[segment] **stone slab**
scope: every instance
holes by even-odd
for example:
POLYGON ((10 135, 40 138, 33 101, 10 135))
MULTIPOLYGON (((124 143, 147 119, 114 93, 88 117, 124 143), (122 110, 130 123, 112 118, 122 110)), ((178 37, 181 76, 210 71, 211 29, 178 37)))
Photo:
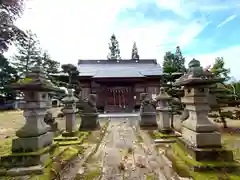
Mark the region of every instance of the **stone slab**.
POLYGON ((186 141, 191 142, 192 146, 199 147, 197 148, 212 147, 221 147, 221 136, 220 132, 210 132, 198 133, 189 129, 185 127, 182 127, 182 136, 186 141))
POLYGON ((36 175, 40 175, 44 173, 44 167, 42 165, 38 165, 36 166, 24 167, 12 168, 7 170, 5 169, 0 169, 0 176, 9 176, 13 177, 18 176, 23 176, 35 174, 36 175))
POLYGON ((35 166, 44 164, 44 162, 49 158, 49 154, 50 148, 49 150, 45 152, 42 154, 35 154, 27 153, 22 155, 20 154, 14 154, 14 153, 8 156, 5 156, 1 157, 0 166, 0 167, 5 168, 9 168, 24 167, 35 166))
POLYGON ((230 162, 234 160, 233 153, 232 151, 224 149, 225 148, 198 148, 194 147, 185 140, 184 138, 180 137, 179 139, 178 137, 177 143, 183 150, 189 154, 191 158, 197 161, 228 161, 230 162))
POLYGON ((31 152, 38 151, 38 150, 48 146, 52 144, 54 133, 52 132, 48 132, 46 133, 36 137, 32 137, 22 138, 13 139, 12 144, 12 152, 31 152))

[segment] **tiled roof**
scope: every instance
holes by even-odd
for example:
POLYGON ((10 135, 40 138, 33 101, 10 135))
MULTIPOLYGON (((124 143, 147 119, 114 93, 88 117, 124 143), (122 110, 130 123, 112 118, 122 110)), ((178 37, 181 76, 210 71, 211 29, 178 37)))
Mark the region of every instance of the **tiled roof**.
POLYGON ((95 78, 100 78, 121 77, 135 77, 154 76, 158 76, 162 75, 162 69, 160 65, 159 64, 158 65, 156 60, 152 59, 142 59, 138 61, 132 60, 118 60, 120 61, 114 60, 79 60, 78 65, 78 69, 80 73, 79 75, 82 76, 91 76, 95 78))

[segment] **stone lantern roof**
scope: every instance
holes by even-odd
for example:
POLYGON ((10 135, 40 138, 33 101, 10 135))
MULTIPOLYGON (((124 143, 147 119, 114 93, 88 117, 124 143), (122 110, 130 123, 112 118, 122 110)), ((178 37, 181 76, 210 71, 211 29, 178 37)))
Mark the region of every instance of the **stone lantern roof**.
POLYGON ((200 65, 200 61, 193 59, 193 60, 189 62, 188 66, 189 68, 187 73, 178 79, 177 79, 175 83, 172 84, 175 86, 182 86, 199 85, 209 85, 223 81, 222 80, 222 78, 212 77, 209 76, 209 74, 206 74, 202 67, 200 65))
POLYGON ((33 90, 40 91, 53 91, 62 92, 62 90, 54 85, 51 81, 47 79, 46 75, 41 67, 33 67, 31 71, 26 77, 27 78, 22 79, 15 83, 11 84, 11 88, 12 88, 15 90, 26 91, 24 90, 35 91, 33 90))
POLYGON ((164 100, 169 101, 173 98, 169 95, 168 94, 165 90, 164 87, 161 87, 160 89, 160 93, 157 95, 156 100, 159 101, 164 100))

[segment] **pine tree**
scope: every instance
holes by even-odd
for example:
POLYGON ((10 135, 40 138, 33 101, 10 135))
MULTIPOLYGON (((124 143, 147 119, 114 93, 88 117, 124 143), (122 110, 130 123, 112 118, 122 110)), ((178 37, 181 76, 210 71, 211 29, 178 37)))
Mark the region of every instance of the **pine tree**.
POLYGON ((6 58, 1 54, 0 55, 0 94, 6 97, 8 98, 6 99, 14 99, 16 95, 16 92, 9 87, 10 84, 17 81, 18 79, 18 77, 17 72, 15 68, 11 66, 9 60, 6 58))
POLYGON ((13 63, 17 70, 20 74, 21 77, 23 77, 28 73, 29 69, 37 64, 40 65, 42 64, 41 52, 39 40, 37 38, 36 34, 34 34, 31 30, 27 30, 29 31, 26 31, 26 38, 23 39, 17 43, 17 54, 14 55, 13 59, 13 63))
POLYGON ((116 38, 115 34, 113 34, 110 39, 109 48, 110 51, 107 58, 110 60, 121 60, 119 45, 118 40, 116 38))
POLYGON ((174 62, 178 72, 184 72, 186 70, 185 67, 185 59, 182 55, 182 53, 179 46, 178 47, 177 45, 175 54, 175 58, 174 62))
POLYGON ((139 58, 138 50, 136 44, 136 42, 134 42, 132 50, 132 59, 135 60, 139 60, 140 56, 139 58))
POLYGON ((44 51, 42 55, 42 66, 46 71, 47 75, 51 74, 55 74, 59 72, 60 67, 60 63, 57 61, 51 59, 51 57, 47 51, 44 51))

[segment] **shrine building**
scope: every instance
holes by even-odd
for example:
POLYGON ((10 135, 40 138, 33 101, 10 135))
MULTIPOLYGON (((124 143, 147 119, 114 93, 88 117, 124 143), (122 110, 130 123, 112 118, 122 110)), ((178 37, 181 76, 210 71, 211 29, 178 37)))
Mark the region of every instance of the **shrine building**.
POLYGON ((82 98, 87 97, 89 93, 97 95, 97 107, 99 111, 106 112, 131 112, 136 109, 139 109, 140 105, 140 93, 148 92, 150 96, 155 97, 159 92, 159 88, 162 82, 162 69, 155 59, 143 59, 137 60, 126 59, 122 60, 78 60, 78 67, 79 73, 78 80, 80 83, 82 89, 81 94, 82 98))

